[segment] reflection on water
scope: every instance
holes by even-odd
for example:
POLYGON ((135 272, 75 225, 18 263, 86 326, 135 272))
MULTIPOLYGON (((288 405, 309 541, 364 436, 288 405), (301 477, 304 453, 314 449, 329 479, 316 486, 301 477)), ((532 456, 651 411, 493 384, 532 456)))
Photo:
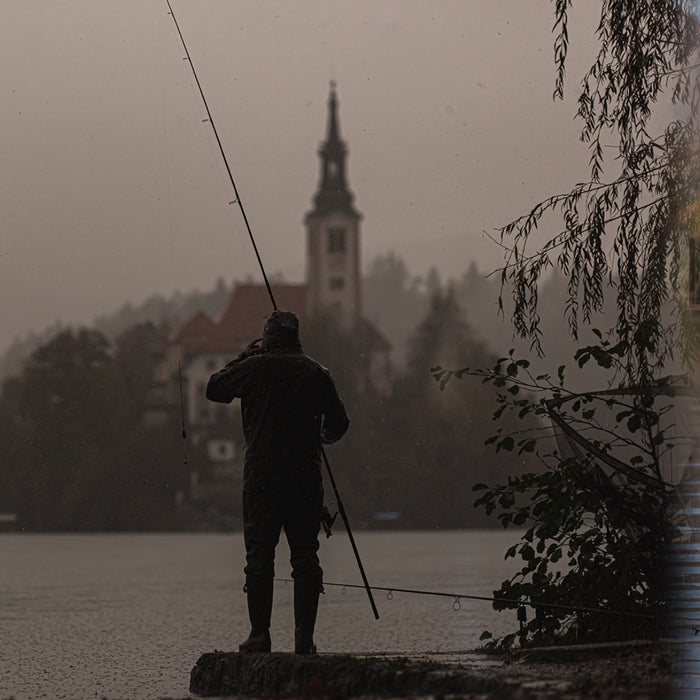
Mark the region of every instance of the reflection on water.
MULTIPOLYGON (((14 535, 0 535, 0 625, 3 633, 0 654, 0 697, 27 700, 44 696, 60 698, 187 697, 190 670, 202 652, 235 649, 248 632, 242 570, 243 548, 241 535, 14 535)), ((515 627, 510 613, 496 614, 486 602, 461 600, 461 610, 453 610, 452 599, 395 593, 390 601, 382 591, 375 594, 381 620, 375 621, 364 590, 329 587, 321 600, 316 639, 321 652, 406 652, 463 650, 479 646, 478 637, 485 628, 502 633, 515 627)), ((503 562, 504 550, 518 538, 516 532, 488 531, 356 533, 357 544, 371 585, 488 596, 513 569, 513 562, 503 562)), ((326 581, 361 583, 347 538, 339 532, 320 546, 326 581)), ((272 625, 273 651, 293 649, 292 585, 277 582, 272 625)), ((277 577, 289 578, 288 550, 283 542, 278 549, 277 577)))

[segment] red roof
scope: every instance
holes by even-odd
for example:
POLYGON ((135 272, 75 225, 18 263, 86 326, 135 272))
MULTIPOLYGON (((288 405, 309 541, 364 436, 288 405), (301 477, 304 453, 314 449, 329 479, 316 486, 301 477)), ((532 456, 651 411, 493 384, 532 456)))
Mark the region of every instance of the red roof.
MULTIPOLYGON (((183 355, 189 356, 204 352, 215 353, 239 353, 251 340, 261 337, 266 317, 272 312, 272 306, 265 284, 242 284, 235 287, 228 301, 215 320, 210 319, 205 313, 200 311, 189 319, 176 333, 173 340, 181 346, 183 355)), ((299 284, 272 284, 271 288, 278 308, 294 312, 302 323, 306 317, 306 286, 299 284)), ((375 349, 388 350, 391 346, 381 333, 367 320, 363 318, 360 325, 359 332, 369 346, 375 349)))
POLYGON ((173 339, 175 343, 179 344, 184 356, 189 356, 204 352, 227 352, 233 350, 241 351, 246 343, 240 346, 231 337, 224 334, 221 327, 212 321, 204 312, 200 311, 185 322, 176 333, 173 339))
MULTIPOLYGON (((253 339, 261 337, 266 317, 272 312, 273 308, 265 285, 259 284, 242 284, 235 287, 229 300, 217 319, 218 326, 235 339, 245 345, 253 339)), ((306 314, 306 286, 297 284, 272 284, 271 288, 278 308, 282 310, 293 311, 302 322, 306 314)))

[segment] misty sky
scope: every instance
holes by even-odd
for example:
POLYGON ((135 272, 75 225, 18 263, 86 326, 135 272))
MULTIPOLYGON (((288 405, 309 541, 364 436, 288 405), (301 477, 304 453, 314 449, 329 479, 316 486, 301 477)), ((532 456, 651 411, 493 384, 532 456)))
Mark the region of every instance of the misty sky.
MULTIPOLYGON (((363 221, 363 257, 365 268, 375 255, 393 250, 419 275, 434 265, 446 276, 460 275, 474 259, 484 270, 497 267, 502 253, 484 236, 549 194, 585 179, 587 156, 572 118, 580 79, 591 57, 598 2, 577 3, 571 21, 572 58, 566 103, 553 102, 552 3, 547 0, 467 0, 432 2, 421 0, 236 0, 171 0, 208 99, 269 275, 280 271, 293 282, 304 275, 304 217, 318 182, 318 146, 324 135, 329 80, 337 80, 342 134, 349 147, 349 180, 363 221)), ((2 281, 0 352, 17 336, 55 322, 85 323, 130 301, 137 303, 154 293, 210 289, 218 278, 260 277, 238 208, 228 204, 233 197, 211 130, 164 0, 3 0, 0 28, 1 81, 0 270, 2 281)))

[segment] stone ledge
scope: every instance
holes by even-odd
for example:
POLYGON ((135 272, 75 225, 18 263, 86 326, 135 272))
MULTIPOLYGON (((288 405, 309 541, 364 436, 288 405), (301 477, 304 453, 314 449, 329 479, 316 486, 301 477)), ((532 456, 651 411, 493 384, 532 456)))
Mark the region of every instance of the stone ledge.
POLYGON ((256 697, 357 698, 370 695, 375 698, 430 696, 477 697, 504 700, 603 698, 628 698, 663 697, 654 694, 668 689, 668 669, 660 658, 666 655, 660 647, 635 648, 628 646, 624 649, 599 648, 597 658, 593 649, 586 649, 586 660, 564 662, 558 653, 534 662, 525 657, 509 658, 464 652, 461 664, 443 664, 421 658, 332 655, 298 656, 286 653, 248 654, 217 652, 203 654, 191 672, 190 692, 204 697, 256 697))
POLYGON ((414 662, 407 659, 384 659, 334 655, 300 656, 282 653, 250 654, 215 652, 202 655, 191 673, 190 692, 203 696, 258 696, 295 693, 317 696, 351 697, 389 693, 402 694, 441 694, 486 692, 496 689, 492 678, 465 674, 456 669, 423 662, 414 662))

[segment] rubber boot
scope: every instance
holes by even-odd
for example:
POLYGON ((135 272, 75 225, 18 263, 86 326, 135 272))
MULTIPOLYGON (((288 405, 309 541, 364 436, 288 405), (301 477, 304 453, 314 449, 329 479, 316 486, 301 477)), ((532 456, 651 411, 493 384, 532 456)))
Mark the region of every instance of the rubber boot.
POLYGON ((294 582, 294 605, 295 627, 295 653, 304 655, 315 654, 317 650, 313 640, 314 629, 317 615, 319 595, 322 589, 322 581, 314 576, 313 578, 297 578, 294 582))
POLYGON ((256 652, 269 653, 271 649, 270 627, 273 596, 273 578, 248 576, 246 582, 246 587, 248 611, 251 625, 251 631, 247 639, 239 645, 239 651, 243 653, 252 653, 256 652))

